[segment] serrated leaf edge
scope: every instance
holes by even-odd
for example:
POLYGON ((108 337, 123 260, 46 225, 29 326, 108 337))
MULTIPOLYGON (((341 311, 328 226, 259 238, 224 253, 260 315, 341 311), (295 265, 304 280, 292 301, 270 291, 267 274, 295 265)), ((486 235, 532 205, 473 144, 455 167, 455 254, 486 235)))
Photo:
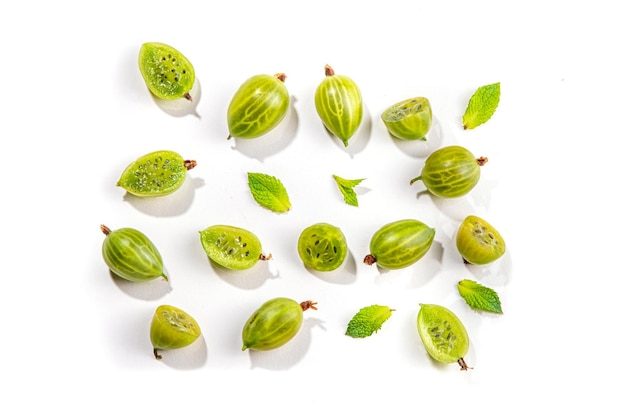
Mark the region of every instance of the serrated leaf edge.
POLYGON ((277 213, 287 213, 291 208, 291 202, 287 191, 281 180, 274 176, 265 173, 257 172, 247 172, 248 180, 248 187, 254 199, 260 206, 277 213), (251 182, 251 178, 254 178, 255 184, 263 186, 273 197, 280 207, 280 209, 273 207, 260 199, 251 182), (269 188, 267 186, 267 181, 271 181, 276 183, 278 190, 282 195, 278 195, 269 188))
POLYGON ((356 179, 346 179, 339 176, 332 174, 336 184, 342 195, 345 203, 352 206, 358 207, 358 197, 354 187, 358 186, 366 178, 356 179))
POLYGON ((381 329, 383 324, 390 318, 395 309, 388 307, 390 306, 374 304, 372 305, 366 306, 359 309, 352 317, 348 323, 346 329, 345 335, 349 336, 353 338, 366 338, 376 333, 381 329), (354 335, 349 333, 351 325, 353 325, 356 319, 365 311, 374 307, 387 309, 386 316, 379 324, 375 324, 374 329, 369 334, 365 335, 354 335))
POLYGON ((463 279, 457 283, 457 289, 459 294, 472 309, 499 314, 503 314, 501 303, 498 293, 495 290, 470 279, 463 279), (474 302, 469 299, 468 292, 471 292, 472 300, 477 300, 481 299, 487 302, 482 306, 474 302), (464 281, 466 283, 471 283, 474 288, 473 290, 463 285, 464 281), (474 289, 488 293, 488 297, 475 291, 474 289), (491 306, 496 306, 498 310, 494 309, 485 308, 484 305, 491 306), (462 288, 466 289, 467 291, 465 295, 463 293, 462 288))
MULTIPOLYGON (((468 115, 471 109, 475 104, 475 103, 480 97, 484 96, 484 92, 489 88, 497 85, 499 90, 500 82, 496 82, 478 87, 469 99, 465 112, 462 117, 463 129, 468 130, 474 129, 479 126, 489 121, 494 114, 499 105, 500 97, 500 93, 498 93, 498 97, 496 102, 492 109, 488 110, 485 114, 484 120, 480 121, 474 125, 468 127, 468 122, 465 118, 470 119, 468 115)), ((476 113, 470 118, 474 119, 479 112, 474 112, 476 113)))

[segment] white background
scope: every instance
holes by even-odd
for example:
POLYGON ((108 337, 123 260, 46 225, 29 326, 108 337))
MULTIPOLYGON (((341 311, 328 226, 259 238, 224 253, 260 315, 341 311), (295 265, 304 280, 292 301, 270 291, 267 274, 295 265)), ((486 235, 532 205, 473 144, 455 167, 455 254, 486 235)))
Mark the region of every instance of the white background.
POLYGON ((616 2, 376 1, 285 1, 155 2, 16 2, 3 10, 0 123, 3 165, 1 235, 3 269, 0 407, 19 417, 80 413, 85 416, 186 416, 324 416, 355 415, 418 416, 460 413, 471 416, 541 413, 600 415, 620 408, 624 371, 624 310, 622 149, 624 141, 624 25, 616 2), (284 72, 293 103, 289 118, 274 135, 250 142, 227 141, 226 108, 236 88, 252 74, 284 72), (113 280, 100 257, 102 222, 114 229, 127 226, 143 230, 160 249, 171 278, 170 293, 157 284, 138 286, 113 280), (136 65, 138 48, 145 41, 165 42, 181 50, 195 65, 199 91, 193 112, 161 107, 148 93, 136 65), (447 202, 424 193, 422 184, 408 185, 434 147, 458 143, 489 159, 477 188, 464 198, 447 202), (303 330, 287 346, 270 353, 241 352, 240 331, 246 319, 263 301, 276 296, 317 300, 319 311, 306 311, 303 330), (326 134, 314 110, 313 95, 326 63, 360 85, 366 108, 364 125, 348 149, 326 134), (437 228, 436 242, 427 257, 408 269, 386 273, 362 264, 372 233, 385 222, 413 217, 437 228), (138 156, 157 149, 171 149, 198 163, 180 192, 159 200, 130 199, 114 184, 122 170, 138 156), (466 372, 430 361, 414 328, 419 303, 438 303, 453 309, 466 324, 472 343, 466 360, 474 369, 466 372), (197 231, 218 222, 252 229, 274 259, 242 275, 214 269, 202 251, 197 231), (338 225, 347 236, 351 259, 337 274, 315 275, 304 269, 296 254, 297 237, 304 226, 323 221, 338 225), (482 270, 464 267, 451 244, 456 226, 469 211, 489 220, 503 235, 509 248, 505 258, 482 270), (165 353, 161 363, 153 359, 147 329, 154 309, 163 302, 189 311, 201 325, 204 337, 189 349, 165 353), (436 123, 428 143, 401 144, 389 137, 379 116, 387 106, 415 95, 430 98, 436 123), (248 171, 264 172, 283 180, 294 208, 282 216, 263 209, 252 200, 245 179, 248 171), (473 131, 462 131, 459 120, 474 89, 501 81, 502 99, 493 119, 473 131), (456 293, 455 283, 466 277, 494 287, 502 299, 504 315, 481 314, 468 308, 456 293), (343 335, 348 320, 360 308, 377 302, 397 309, 378 334, 357 341, 343 335), (359 208, 345 205, 331 177, 367 178, 358 189, 359 208))

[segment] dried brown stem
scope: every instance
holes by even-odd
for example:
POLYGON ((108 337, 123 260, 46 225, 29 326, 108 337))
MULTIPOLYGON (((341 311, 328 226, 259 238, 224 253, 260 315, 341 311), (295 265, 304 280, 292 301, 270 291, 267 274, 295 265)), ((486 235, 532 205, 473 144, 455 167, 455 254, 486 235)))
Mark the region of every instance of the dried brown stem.
POLYGON ((371 254, 369 254, 365 256, 364 260, 363 260, 365 264, 369 265, 373 265, 376 261, 376 258, 371 254))
POLYGON ((259 260, 264 261, 266 261, 272 259, 272 254, 267 255, 267 256, 263 254, 260 254, 259 256, 259 260))
POLYGON ((185 160, 184 163, 185 168, 188 170, 190 170, 194 168, 197 164, 196 160, 185 160))
POLYGON ((460 366, 461 366, 461 370, 464 371, 465 371, 469 369, 473 369, 473 368, 468 366, 463 358, 461 358, 457 361, 460 366))
POLYGON ((300 305, 303 311, 305 311, 309 309, 317 310, 317 307, 315 306, 317 303, 310 300, 306 300, 308 301, 301 302, 300 305))

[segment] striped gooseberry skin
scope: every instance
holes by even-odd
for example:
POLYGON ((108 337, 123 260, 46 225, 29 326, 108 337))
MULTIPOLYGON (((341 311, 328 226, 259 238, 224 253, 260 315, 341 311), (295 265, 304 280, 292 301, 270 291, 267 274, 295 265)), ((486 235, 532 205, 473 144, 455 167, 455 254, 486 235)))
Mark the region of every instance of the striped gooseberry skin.
POLYGON ((229 131, 228 138, 251 139, 259 137, 271 131, 283 120, 287 113, 290 102, 288 91, 284 83, 286 75, 281 72, 273 76, 264 74, 256 75, 248 79, 241 85, 232 98, 227 111, 227 120, 229 131))
POLYGON ((242 340, 243 342, 242 351, 249 349, 264 351, 272 350, 282 346, 288 342, 297 334, 301 327, 303 320, 303 311, 310 309, 316 309, 315 302, 307 301, 299 303, 289 298, 282 297, 278 297, 267 301, 252 314, 245 324, 242 331, 242 340))
POLYGON ((406 140, 426 140, 425 136, 430 130, 432 123, 432 111, 429 100, 424 97, 415 97, 397 103, 389 107, 382 113, 381 118, 390 134, 399 139, 406 140))
POLYGON ((370 241, 370 253, 365 257, 364 262, 370 265, 375 263, 379 266, 390 270, 408 267, 418 261, 427 253, 431 246, 435 235, 435 229, 430 227, 422 222, 414 219, 405 219, 392 222, 384 225, 375 232, 370 241))
POLYGON ((363 106, 361 93, 359 88, 355 82, 350 78, 344 75, 337 75, 331 67, 326 64, 325 69, 326 76, 318 86, 315 93, 315 104, 316 110, 325 127, 342 141, 344 146, 348 147, 348 141, 355 133, 361 124, 363 116, 363 106))
POLYGON ((421 175, 411 180, 411 184, 419 180, 423 182, 428 191, 437 196, 445 198, 452 198, 464 196, 474 188, 480 179, 480 167, 489 160, 485 157, 481 157, 477 159, 470 151, 463 147, 454 145, 438 149, 429 155, 425 162, 421 175))
POLYGON ((253 233, 243 228, 229 225, 212 225, 201 231, 200 236, 201 244, 209 259, 223 267, 234 270, 245 270, 251 268, 260 260, 267 259, 262 253, 262 245, 258 237, 253 233))
POLYGON ((152 280, 161 277, 167 281, 168 279, 164 271, 163 263, 161 255, 155 245, 151 242, 149 238, 141 232, 132 228, 121 228, 113 231, 104 225, 101 225, 101 231, 106 235, 102 247, 102 255, 105 262, 109 269, 118 276, 124 279, 135 282, 142 282, 152 280))
POLYGON ((176 152, 167 150, 160 150, 143 155, 128 165, 121 175, 116 186, 121 187, 131 194, 143 197, 155 197, 168 195, 179 189, 184 182, 188 170, 193 169, 196 165, 196 160, 186 160, 176 152))
POLYGON ((142 45, 139 52, 138 61, 140 72, 150 92, 157 97, 166 100, 173 100, 184 98, 191 101, 192 97, 189 93, 192 88, 195 81, 195 73, 193 65, 181 52, 166 44, 155 42, 147 42, 142 45))
POLYGON ((468 215, 462 222, 457 230, 456 245, 459 252, 466 263, 478 265, 488 264, 498 259, 503 256, 506 250, 506 246, 504 240, 500 234, 493 226, 483 219, 474 215, 468 215))

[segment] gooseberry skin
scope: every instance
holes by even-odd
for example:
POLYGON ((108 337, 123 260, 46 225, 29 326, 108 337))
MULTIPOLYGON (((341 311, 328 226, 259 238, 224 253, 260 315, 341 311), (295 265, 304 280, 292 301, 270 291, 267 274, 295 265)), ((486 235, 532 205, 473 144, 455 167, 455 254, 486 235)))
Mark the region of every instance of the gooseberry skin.
POLYGON ((434 359, 440 362, 447 363, 457 363, 461 366, 461 370, 466 370, 469 368, 463 358, 468 353, 470 342, 469 337, 466 329, 462 322, 452 311, 445 307, 433 304, 420 304, 420 309, 417 316, 417 325, 418 333, 428 354, 434 359))
POLYGON ((138 62, 141 74, 148 88, 153 95, 161 99, 168 100, 173 100, 184 98, 191 101, 192 97, 189 93, 192 88, 195 81, 195 71, 193 66, 189 60, 179 51, 167 44, 155 42, 147 42, 142 45, 139 52, 138 62))
POLYGON ((361 93, 359 88, 355 82, 350 78, 344 75, 337 75, 330 66, 326 65, 325 70, 326 76, 318 86, 315 93, 315 108, 326 129, 336 136, 343 142, 344 146, 348 147, 348 141, 355 133, 358 129, 363 119, 363 106, 361 93))
POLYGON ((237 270, 245 270, 251 268, 260 260, 267 259, 262 253, 262 246, 258 237, 250 231, 239 227, 227 225, 214 225, 208 227, 200 232, 200 238, 202 246, 210 260, 228 269, 237 270))
POLYGON ((106 236, 102 245, 102 255, 106 264, 111 271, 118 276, 124 279, 135 282, 143 282, 162 277, 166 282, 168 279, 164 272, 163 261, 161 255, 156 247, 144 233, 132 228, 123 228, 112 231, 104 225, 101 225, 101 230, 106 236))
POLYGON ((262 74, 253 76, 245 81, 237 90, 231 100, 227 112, 227 120, 229 131, 228 138, 251 139, 259 137, 271 131, 283 120, 287 113, 290 102, 289 94, 284 82, 286 75, 280 73, 273 76, 262 74))
POLYGON ((284 345, 288 342, 297 334, 301 327, 303 320, 303 311, 309 309, 316 309, 315 302, 307 301, 300 303, 288 298, 282 297, 278 297, 267 301, 252 314, 246 322, 242 331, 242 339, 243 343, 242 350, 251 349, 261 351, 266 351, 275 349, 284 345))
POLYGON ((166 350, 182 348, 191 344, 197 340, 201 334, 201 330, 195 319, 190 315, 184 311, 176 307, 169 305, 160 305, 156 310, 153 316, 150 329, 150 337, 153 348, 153 352, 156 359, 161 359, 161 355, 158 354, 158 350, 166 350))
POLYGON ((501 235, 493 226, 483 219, 474 215, 468 215, 462 222, 457 230, 456 245, 459 252, 466 263, 478 265, 484 265, 495 261, 504 255, 506 248, 505 242, 501 235))
POLYGON ((427 253, 431 246, 435 235, 435 229, 428 226, 420 221, 412 219, 405 219, 392 222, 384 225, 375 232, 370 241, 370 253, 365 257, 364 262, 370 265, 375 263, 379 266, 391 270, 405 268, 417 262, 427 253))
POLYGON ((391 106, 382 113, 381 118, 390 134, 398 139, 407 140, 426 140, 425 136, 430 130, 432 123, 432 111, 429 100, 423 97, 414 97, 416 98, 406 99, 391 106))
POLYGON ((179 189, 184 182, 188 170, 193 169, 196 165, 196 160, 186 160, 176 152, 167 150, 160 150, 143 155, 133 162, 128 165, 121 175, 115 186, 121 187, 131 194, 142 197, 156 197, 169 195, 179 189))
POLYGON ((411 180, 411 184, 419 180, 422 181, 429 192, 436 196, 444 198, 454 198, 463 196, 470 192, 476 185, 480 178, 480 167, 488 161, 486 157, 475 158, 473 154, 465 148, 457 145, 442 147, 430 154, 426 160, 420 176, 411 180))
POLYGON ((319 271, 331 271, 335 270, 342 265, 348 253, 348 249, 346 239, 341 229, 333 225, 326 223, 318 223, 305 228, 301 233, 298 240, 298 253, 304 265, 309 268, 319 271))

